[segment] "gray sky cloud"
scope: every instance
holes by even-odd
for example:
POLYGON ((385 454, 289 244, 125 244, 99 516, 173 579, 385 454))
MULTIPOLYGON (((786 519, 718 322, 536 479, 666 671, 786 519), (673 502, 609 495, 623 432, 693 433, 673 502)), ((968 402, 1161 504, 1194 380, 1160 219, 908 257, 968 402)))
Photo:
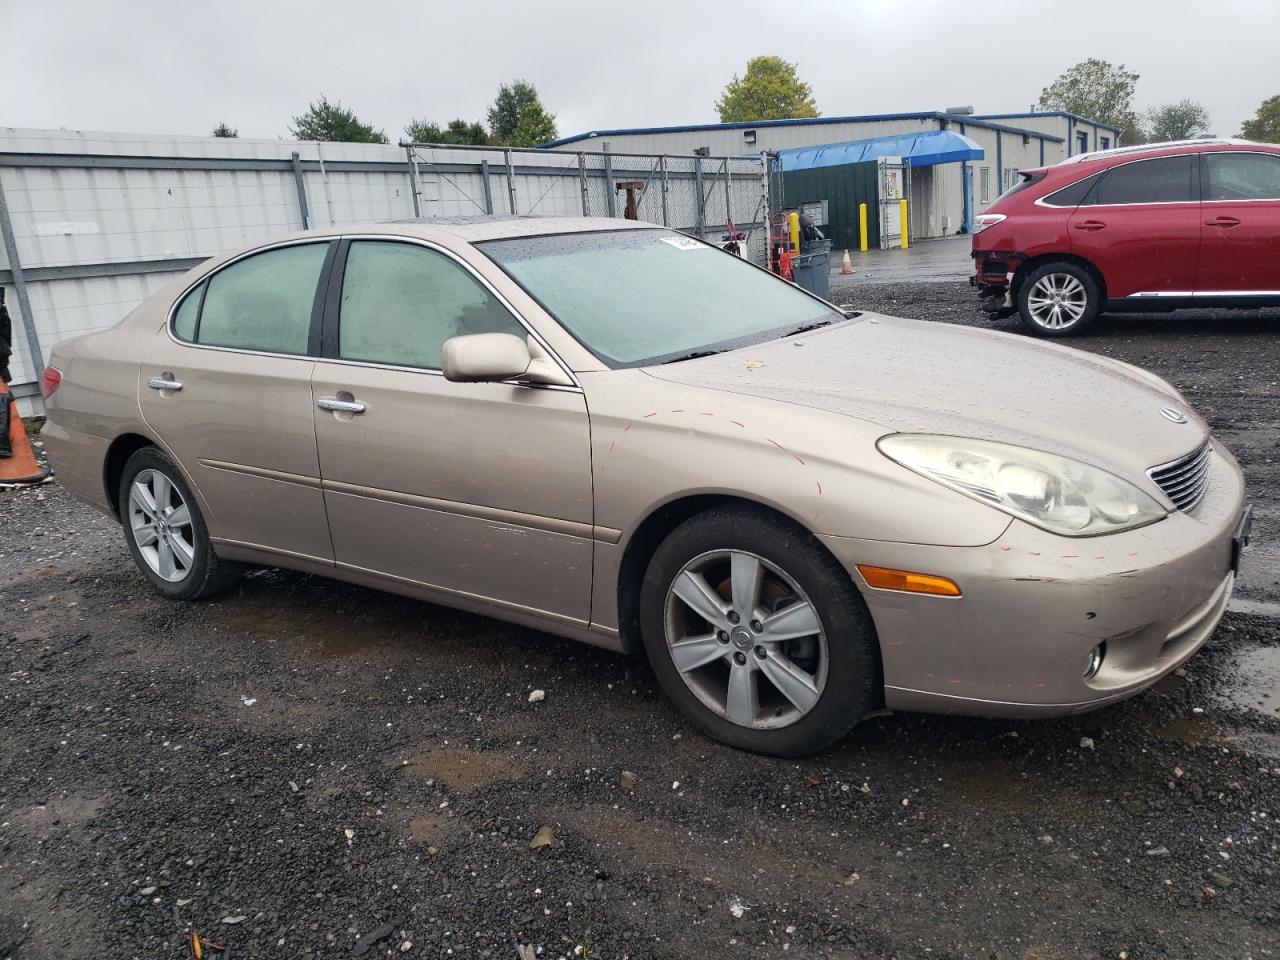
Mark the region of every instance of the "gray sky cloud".
POLYGON ((396 140, 411 117, 482 119, 500 83, 522 76, 537 85, 563 136, 596 128, 715 122, 714 102, 725 83, 755 54, 772 53, 796 62, 824 115, 900 112, 973 104, 980 113, 1025 110, 1063 69, 1090 56, 1124 63, 1141 74, 1135 103, 1139 109, 1189 96, 1208 106, 1216 134, 1233 135, 1264 98, 1280 93, 1280 4, 1272 0, 1222 0, 1214 4, 1152 0, 1078 0, 1072 4, 1036 2, 981 6, 944 0, 847 0, 841 3, 705 2, 650 0, 638 6, 553 0, 523 3, 476 0, 464 3, 234 0, 194 3, 183 0, 0 0, 0 34, 7 40, 0 67, 5 96, 0 125, 202 135, 223 119, 247 137, 286 137, 290 118, 322 93, 341 101, 396 140))

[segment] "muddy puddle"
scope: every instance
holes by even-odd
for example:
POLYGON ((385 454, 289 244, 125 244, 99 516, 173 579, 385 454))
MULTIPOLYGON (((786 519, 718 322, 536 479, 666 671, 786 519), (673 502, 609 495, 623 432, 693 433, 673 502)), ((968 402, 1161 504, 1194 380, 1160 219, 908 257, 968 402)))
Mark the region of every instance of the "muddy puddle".
POLYGON ((1270 717, 1280 717, 1280 646, 1256 646, 1241 650, 1236 656, 1226 680, 1222 684, 1216 694, 1216 699, 1231 707, 1258 712, 1270 717))

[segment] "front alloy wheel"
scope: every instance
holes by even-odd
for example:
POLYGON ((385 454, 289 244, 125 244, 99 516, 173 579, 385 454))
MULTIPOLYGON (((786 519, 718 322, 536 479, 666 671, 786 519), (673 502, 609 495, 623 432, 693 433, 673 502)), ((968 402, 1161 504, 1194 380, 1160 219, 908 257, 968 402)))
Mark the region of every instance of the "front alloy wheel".
POLYGON ((791 725, 813 709, 825 688, 827 673, 827 641, 815 609, 794 580, 778 567, 751 553, 739 550, 718 550, 695 557, 684 566, 670 586, 666 603, 665 632, 673 663, 685 684, 709 710, 739 726, 763 730, 791 725))

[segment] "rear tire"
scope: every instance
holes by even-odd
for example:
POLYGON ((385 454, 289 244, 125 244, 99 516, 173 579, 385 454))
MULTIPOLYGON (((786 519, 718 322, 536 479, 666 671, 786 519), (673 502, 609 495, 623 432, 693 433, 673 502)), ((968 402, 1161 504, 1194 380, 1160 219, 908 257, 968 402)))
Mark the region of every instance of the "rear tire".
POLYGON ((240 578, 243 568, 240 564, 223 560, 214 553, 203 517, 181 473, 168 457, 155 447, 143 447, 132 454, 125 465, 118 493, 118 507, 128 549, 141 572, 161 595, 178 600, 197 600, 225 590, 240 578))
POLYGON ((747 508, 717 508, 687 520, 660 544, 648 566, 641 592, 641 627, 645 649, 662 688, 679 709, 711 737, 743 750, 793 758, 813 753, 839 739, 882 701, 883 685, 875 628, 862 598, 848 574, 808 531, 777 515, 747 508))
POLYGON ((1098 282, 1088 270, 1076 264, 1064 261, 1045 264, 1032 270, 1022 281, 1018 289, 1017 306, 1020 318, 1025 328, 1034 335, 1046 337, 1066 337, 1079 334, 1093 322, 1101 307, 1101 292, 1098 282))

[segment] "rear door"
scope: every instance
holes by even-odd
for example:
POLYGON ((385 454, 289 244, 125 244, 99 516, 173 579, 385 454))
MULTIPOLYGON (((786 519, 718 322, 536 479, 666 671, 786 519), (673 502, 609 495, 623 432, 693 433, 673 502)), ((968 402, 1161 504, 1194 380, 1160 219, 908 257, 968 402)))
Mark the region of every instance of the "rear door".
POLYGON ((582 390, 501 383, 453 383, 441 376, 441 346, 453 336, 484 332, 528 333, 507 303, 449 251, 417 242, 369 238, 346 241, 336 263, 325 324, 324 358, 317 362, 313 381, 315 425, 328 518, 338 566, 428 587, 457 598, 483 598, 514 611, 554 616, 569 624, 586 625, 590 614, 593 511, 589 424, 582 390))
POLYGON ((315 361, 307 355, 317 342, 323 298, 319 289, 337 241, 309 241, 278 246, 235 260, 192 289, 180 303, 170 323, 158 332, 141 363, 139 393, 142 416, 178 460, 208 506, 211 539, 312 560, 333 560, 320 482, 310 381, 315 361))
POLYGON ((1233 151, 1207 152, 1201 156, 1202 188, 1203 242, 1197 291, 1201 296, 1280 296, 1280 153, 1233 151))
POLYGON ((1103 274, 1109 298, 1144 297, 1188 297, 1193 294, 1197 277, 1201 238, 1199 190, 1195 155, 1188 154, 1135 161, 1111 167, 1070 217, 1068 231, 1073 251, 1096 265, 1103 274))

